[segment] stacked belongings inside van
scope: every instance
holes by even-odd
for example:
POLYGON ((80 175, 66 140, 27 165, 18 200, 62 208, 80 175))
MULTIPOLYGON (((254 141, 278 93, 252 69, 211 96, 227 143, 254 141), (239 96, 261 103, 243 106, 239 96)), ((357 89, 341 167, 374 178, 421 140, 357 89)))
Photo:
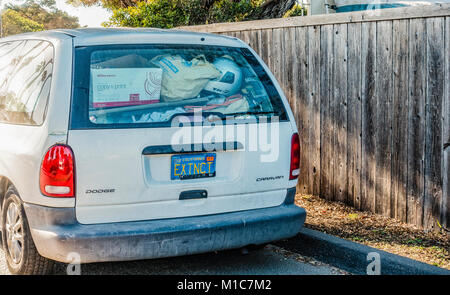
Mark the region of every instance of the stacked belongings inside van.
POLYGON ((156 55, 146 55, 141 49, 139 54, 133 53, 116 57, 112 56, 98 56, 99 63, 92 63, 91 71, 90 116, 91 122, 97 124, 130 123, 154 123, 169 122, 178 115, 191 114, 200 111, 213 114, 240 116, 247 118, 253 113, 271 113, 273 109, 267 92, 253 69, 239 52, 223 54, 198 50, 171 50, 167 53, 156 55))

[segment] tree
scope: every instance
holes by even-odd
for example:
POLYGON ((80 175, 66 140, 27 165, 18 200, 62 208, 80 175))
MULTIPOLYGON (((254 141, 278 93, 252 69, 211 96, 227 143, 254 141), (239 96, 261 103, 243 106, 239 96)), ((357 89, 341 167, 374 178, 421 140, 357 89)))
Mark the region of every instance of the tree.
POLYGON ((11 9, 7 9, 6 11, 2 13, 2 24, 3 36, 7 36, 21 33, 26 32, 31 32, 40 31, 44 29, 43 25, 39 23, 22 16, 21 14, 16 11, 11 9))
POLYGON ((283 17, 288 17, 303 16, 307 15, 307 9, 299 4, 295 4, 291 9, 287 11, 283 17))
POLYGON ((175 2, 170 0, 158 0, 152 2, 150 6, 147 2, 139 2, 134 6, 130 6, 126 8, 122 8, 114 9, 112 16, 108 22, 104 23, 105 26, 116 26, 139 27, 149 27, 170 28, 185 24, 186 20, 184 9, 175 2))
POLYGON ((262 19, 281 18, 292 8, 293 8, 296 3, 296 0, 266 0, 262 5, 260 11, 254 16, 258 19, 262 19))
POLYGON ((55 0, 26 0, 22 5, 7 4, 2 14, 2 23, 3 35, 5 36, 27 32, 31 32, 45 30, 60 28, 75 28, 79 27, 78 18, 69 15, 65 12, 57 9, 55 0))
POLYGON ((111 10, 130 7, 132 6, 136 6, 138 2, 140 2, 143 0, 67 0, 66 2, 75 6, 81 6, 79 5, 88 6, 94 6, 99 5, 110 10, 111 10))
POLYGON ((140 0, 67 0, 74 5, 82 5, 87 6, 100 5, 112 11, 112 18, 103 24, 107 26, 151 27, 168 28, 185 25, 189 25, 204 24, 222 22, 230 22, 259 19, 278 18, 282 17, 295 6, 297 0, 140 0))

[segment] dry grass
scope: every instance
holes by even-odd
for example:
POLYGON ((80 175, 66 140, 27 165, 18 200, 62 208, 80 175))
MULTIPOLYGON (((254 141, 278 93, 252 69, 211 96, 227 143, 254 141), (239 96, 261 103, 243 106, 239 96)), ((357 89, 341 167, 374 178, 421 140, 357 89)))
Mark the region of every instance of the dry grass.
POLYGON ((304 195, 296 195, 296 203, 307 210, 307 218, 305 223, 306 227, 333 235, 366 245, 433 265, 448 269, 450 269, 450 235, 447 233, 426 232, 411 225, 400 222, 394 219, 385 217, 369 212, 362 212, 344 204, 339 202, 331 202, 314 196, 304 195))

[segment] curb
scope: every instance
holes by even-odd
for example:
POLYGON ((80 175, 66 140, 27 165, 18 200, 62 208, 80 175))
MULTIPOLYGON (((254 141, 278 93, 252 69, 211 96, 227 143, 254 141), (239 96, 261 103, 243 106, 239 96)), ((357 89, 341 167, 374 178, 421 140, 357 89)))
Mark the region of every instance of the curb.
POLYGON ((393 254, 371 247, 346 240, 317 231, 306 228, 303 228, 298 235, 288 240, 280 241, 274 244, 287 250, 317 259, 323 262, 340 268, 354 274, 366 275, 368 266, 373 260, 373 258, 368 259, 368 254, 374 252, 379 254, 380 260, 380 269, 382 275, 450 275, 450 271, 445 269, 393 254))

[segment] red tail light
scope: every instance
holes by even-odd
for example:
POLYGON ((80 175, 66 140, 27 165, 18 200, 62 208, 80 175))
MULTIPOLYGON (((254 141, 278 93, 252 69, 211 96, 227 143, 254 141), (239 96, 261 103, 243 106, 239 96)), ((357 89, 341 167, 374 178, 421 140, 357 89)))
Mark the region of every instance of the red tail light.
POLYGON ((74 176, 75 172, 74 167, 74 160, 73 153, 70 147, 63 145, 55 145, 48 150, 42 162, 40 173, 40 189, 42 194, 52 197, 74 197, 74 176))
POLYGON ((290 170, 289 179, 292 180, 297 178, 299 174, 300 170, 300 145, 298 132, 292 135, 291 144, 291 155, 290 170))

